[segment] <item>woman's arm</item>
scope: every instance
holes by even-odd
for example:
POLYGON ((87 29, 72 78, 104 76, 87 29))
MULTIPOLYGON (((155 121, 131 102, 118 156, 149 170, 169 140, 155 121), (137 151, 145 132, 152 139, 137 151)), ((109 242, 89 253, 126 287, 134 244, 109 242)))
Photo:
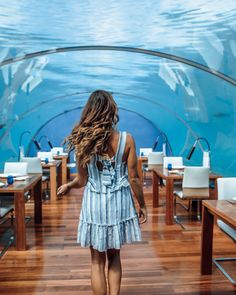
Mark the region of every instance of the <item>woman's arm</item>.
POLYGON ((66 192, 72 188, 80 188, 85 186, 87 182, 88 176, 87 166, 86 168, 78 166, 77 169, 77 176, 71 181, 63 185, 58 188, 57 193, 58 195, 62 195, 66 193, 66 192))
POLYGON ((135 143, 131 135, 127 135, 127 144, 129 149, 127 161, 129 181, 133 192, 135 196, 140 207, 139 210, 139 216, 143 218, 142 223, 147 221, 147 213, 146 206, 144 198, 143 190, 141 182, 139 178, 137 167, 137 157, 136 152, 135 143))

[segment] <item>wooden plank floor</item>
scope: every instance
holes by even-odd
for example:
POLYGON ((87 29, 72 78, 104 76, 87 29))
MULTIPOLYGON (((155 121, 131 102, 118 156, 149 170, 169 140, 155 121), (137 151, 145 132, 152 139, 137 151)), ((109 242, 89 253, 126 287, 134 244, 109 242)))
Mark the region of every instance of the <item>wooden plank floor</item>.
MULTIPOLYGON (((90 257, 89 250, 78 247, 76 243, 77 226, 81 202, 82 190, 72 190, 70 195, 66 196, 54 203, 43 203, 43 225, 35 227, 32 220, 27 226, 27 234, 29 245, 29 250, 25 252, 16 252, 13 246, 7 251, 0 261, 0 295, 20 294, 63 295, 91 294, 90 279, 90 257)), ((149 221, 142 226, 143 242, 133 245, 125 245, 122 250, 123 274, 121 293, 123 295, 142 294, 159 295, 180 294, 190 295, 197 294, 214 294, 223 295, 236 294, 236 289, 214 265, 212 276, 200 276, 200 225, 188 224, 185 231, 178 225, 166 226, 164 222, 164 207, 162 206, 157 209, 151 209, 151 187, 146 187, 145 194, 149 210, 149 221)), ((235 243, 218 229, 216 227, 214 243, 214 256, 220 256, 231 257, 236 256, 236 250, 235 243)), ((27 207, 28 215, 33 213, 32 204, 28 202, 27 207)), ((236 276, 236 266, 230 265, 232 271, 236 276)))

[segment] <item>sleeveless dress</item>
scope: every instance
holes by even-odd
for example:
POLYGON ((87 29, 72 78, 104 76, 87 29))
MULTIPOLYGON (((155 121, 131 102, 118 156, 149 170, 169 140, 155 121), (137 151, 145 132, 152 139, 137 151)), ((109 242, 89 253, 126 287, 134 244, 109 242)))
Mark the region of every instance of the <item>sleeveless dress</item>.
POLYGON ((141 241, 141 232, 137 212, 136 212, 130 186, 128 179, 127 164, 122 161, 126 140, 126 132, 120 132, 118 145, 116 154, 113 158, 108 160, 98 156, 93 156, 88 166, 88 181, 84 191, 78 229, 78 235, 77 242, 83 247, 87 247, 91 246, 95 249, 101 252, 111 249, 120 249, 123 244, 141 241), (102 163, 103 169, 99 170, 97 166, 97 162, 102 163))

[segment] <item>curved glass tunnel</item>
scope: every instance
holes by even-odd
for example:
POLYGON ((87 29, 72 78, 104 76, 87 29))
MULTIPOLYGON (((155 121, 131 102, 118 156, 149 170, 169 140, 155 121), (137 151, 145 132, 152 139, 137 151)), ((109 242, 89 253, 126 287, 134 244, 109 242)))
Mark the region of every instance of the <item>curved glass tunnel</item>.
MULTIPOLYGON (((204 137, 209 141, 211 149, 211 169, 224 176, 235 175, 236 144, 235 123, 236 72, 234 67, 236 55, 235 28, 236 4, 230 0, 226 8, 219 0, 212 3, 191 3, 182 0, 178 7, 171 1, 151 1, 141 5, 132 1, 111 2, 106 8, 106 18, 100 14, 105 5, 105 1, 99 1, 101 7, 96 10, 86 1, 80 6, 72 1, 50 1, 49 10, 45 10, 46 1, 32 1, 35 6, 30 6, 28 1, 12 1, 10 5, 0 4, 2 14, 0 18, 2 25, 0 32, 1 43, 0 48, 0 91, 1 95, 0 132, 1 169, 5 160, 17 160, 20 136, 25 131, 32 132, 23 136, 22 141, 25 148, 30 154, 36 153, 32 144, 33 136, 49 135, 53 144, 58 145, 79 119, 81 109, 92 91, 96 89, 105 89, 112 92, 120 109, 120 129, 127 130, 133 134, 137 143, 137 153, 140 147, 152 147, 157 137, 161 135, 157 150, 161 150, 161 144, 166 134, 169 144, 168 153, 185 157, 197 137, 204 137), (107 49, 85 50, 62 50, 66 48, 76 46, 97 46, 103 44, 107 49), (164 54, 160 56, 122 50, 127 47, 149 50, 164 54), (20 60, 15 59, 30 53, 54 49, 54 54, 41 54, 20 60), (149 17, 140 29, 140 21, 147 13, 149 17), (52 8, 55 16, 49 15, 52 8), (63 17, 59 12, 64 11, 63 17), (177 57, 175 60, 168 57, 177 57)), ((206 149, 205 143, 201 141, 188 164, 200 165, 202 160, 202 151, 206 149)))

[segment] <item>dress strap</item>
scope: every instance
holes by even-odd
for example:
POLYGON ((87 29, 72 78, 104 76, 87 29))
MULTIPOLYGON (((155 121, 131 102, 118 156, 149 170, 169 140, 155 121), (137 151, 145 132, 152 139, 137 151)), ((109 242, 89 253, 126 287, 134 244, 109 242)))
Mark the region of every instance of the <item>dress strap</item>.
POLYGON ((116 156, 116 163, 121 163, 122 161, 122 159, 125 147, 126 141, 126 132, 121 132, 120 137, 119 144, 116 156))

